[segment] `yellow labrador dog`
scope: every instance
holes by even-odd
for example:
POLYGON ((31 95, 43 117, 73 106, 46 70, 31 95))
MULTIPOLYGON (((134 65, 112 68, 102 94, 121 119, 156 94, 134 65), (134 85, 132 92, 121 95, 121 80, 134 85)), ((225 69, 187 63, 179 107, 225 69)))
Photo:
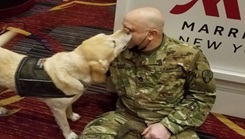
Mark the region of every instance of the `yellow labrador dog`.
MULTIPOLYGON (((94 36, 82 42, 77 48, 70 52, 60 52, 48 58, 44 59, 31 58, 24 55, 13 52, 3 48, 1 48, 17 34, 18 29, 14 31, 8 31, 0 36, 0 86, 6 87, 18 92, 20 96, 34 96, 45 102, 50 108, 54 116, 66 139, 75 139, 79 137, 71 130, 67 120, 67 118, 75 121, 80 118, 79 114, 73 112, 71 105, 82 95, 86 88, 88 86, 94 83, 100 83, 104 81, 106 77, 106 73, 110 64, 117 55, 124 50, 131 38, 130 34, 122 30, 119 30, 110 35, 100 34, 94 36), (32 74, 35 76, 33 80, 32 74)), ((0 114, 6 113, 6 109, 0 107, 0 114)))

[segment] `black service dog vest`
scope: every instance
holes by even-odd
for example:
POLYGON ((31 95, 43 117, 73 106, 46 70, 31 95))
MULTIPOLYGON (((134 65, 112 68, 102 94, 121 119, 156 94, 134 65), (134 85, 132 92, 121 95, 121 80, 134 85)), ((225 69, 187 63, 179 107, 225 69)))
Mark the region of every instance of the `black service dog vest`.
POLYGON ((15 81, 17 92, 19 95, 25 97, 25 96, 42 97, 58 98, 65 97, 71 97, 75 95, 73 95, 67 96, 69 95, 64 94, 61 90, 57 88, 47 73, 44 69, 43 64, 45 60, 45 59, 34 58, 30 57, 24 57, 20 63, 15 74, 15 81))

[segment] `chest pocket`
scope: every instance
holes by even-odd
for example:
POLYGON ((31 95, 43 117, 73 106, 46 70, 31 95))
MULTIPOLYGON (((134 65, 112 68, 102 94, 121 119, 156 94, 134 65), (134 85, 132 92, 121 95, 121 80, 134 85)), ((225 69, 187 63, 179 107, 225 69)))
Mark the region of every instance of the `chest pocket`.
POLYGON ((117 92, 119 96, 121 95, 125 95, 127 92, 128 96, 130 94, 132 95, 135 90, 133 89, 135 85, 134 84, 135 73, 134 70, 135 69, 132 65, 123 63, 115 62, 114 62, 110 68, 111 78, 111 79, 115 86, 117 92))
POLYGON ((160 94, 167 100, 172 101, 172 98, 177 97, 175 96, 180 94, 176 93, 181 88, 183 87, 185 81, 183 77, 186 76, 186 68, 184 64, 171 62, 172 63, 166 63, 162 65, 146 65, 141 67, 137 67, 137 76, 136 74, 137 80, 137 87, 139 90, 147 92, 149 96, 152 100, 155 100, 160 94))

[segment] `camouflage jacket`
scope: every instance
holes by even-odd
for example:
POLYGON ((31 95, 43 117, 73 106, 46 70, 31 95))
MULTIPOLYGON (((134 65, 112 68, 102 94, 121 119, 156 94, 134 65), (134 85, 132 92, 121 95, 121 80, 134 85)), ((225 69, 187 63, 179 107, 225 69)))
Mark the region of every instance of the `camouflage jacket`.
POLYGON ((216 86, 214 77, 208 62, 201 50, 195 46, 176 40, 164 35, 162 43, 160 47, 148 53, 134 53, 127 50, 122 53, 112 64, 110 68, 111 75, 111 79, 119 96, 117 104, 117 109, 122 109, 144 120, 147 125, 158 122, 162 123, 166 127, 174 134, 178 133, 188 128, 200 126, 204 121, 209 113, 215 101, 216 95, 216 86))

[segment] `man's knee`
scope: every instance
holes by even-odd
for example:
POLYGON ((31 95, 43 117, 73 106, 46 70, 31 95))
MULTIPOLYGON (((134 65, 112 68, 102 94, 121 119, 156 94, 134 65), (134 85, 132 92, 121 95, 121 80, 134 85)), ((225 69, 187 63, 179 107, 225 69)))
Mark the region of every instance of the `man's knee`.
POLYGON ((97 134, 89 135, 83 134, 79 136, 79 139, 114 139, 114 137, 110 135, 105 135, 97 134))
POLYGON ((114 139, 117 134, 118 129, 119 129, 124 122, 126 122, 126 120, 118 114, 114 112, 111 112, 104 114, 99 117, 88 124, 85 128, 81 134, 79 138, 82 139, 99 139, 97 138, 104 139, 114 139))

